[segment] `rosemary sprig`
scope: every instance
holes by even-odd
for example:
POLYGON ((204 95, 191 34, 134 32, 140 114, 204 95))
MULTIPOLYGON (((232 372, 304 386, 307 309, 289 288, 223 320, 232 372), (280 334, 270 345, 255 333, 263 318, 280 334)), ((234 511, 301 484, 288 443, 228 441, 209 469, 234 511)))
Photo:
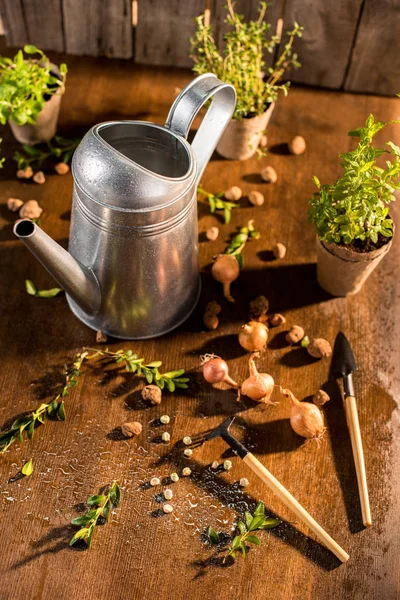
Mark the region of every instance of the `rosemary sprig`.
POLYGON ((278 519, 265 516, 265 508, 263 502, 259 502, 256 507, 253 515, 249 512, 245 511, 245 521, 239 519, 236 524, 239 531, 239 534, 234 537, 231 544, 228 548, 226 558, 229 557, 235 558, 235 553, 240 550, 245 557, 246 553, 246 542, 259 546, 261 544, 261 540, 255 535, 252 532, 260 530, 270 529, 276 527, 280 522, 278 519))
POLYGON ((75 525, 82 526, 74 535, 70 541, 69 545, 71 546, 75 544, 78 540, 82 540, 86 543, 88 548, 90 548, 92 537, 96 526, 100 518, 107 522, 111 508, 117 508, 120 502, 120 488, 117 481, 113 481, 109 489, 107 494, 94 495, 87 499, 87 505, 91 507, 85 515, 72 519, 71 524, 75 525))
POLYGON ((32 146, 23 144, 22 151, 16 151, 13 158, 17 163, 18 169, 26 169, 29 165, 35 170, 39 170, 47 159, 51 157, 55 158, 60 162, 68 163, 80 142, 80 138, 74 138, 70 139, 55 135, 48 143, 32 146))
POLYGON ((243 268, 244 263, 243 259, 242 252, 246 244, 249 239, 260 239, 260 232, 253 227, 254 220, 250 220, 246 227, 240 228, 239 233, 234 236, 231 241, 224 253, 229 254, 235 256, 239 263, 240 268, 243 268))
POLYGON ((130 350, 125 351, 121 349, 113 353, 107 349, 101 350, 90 348, 86 348, 86 350, 94 351, 95 355, 90 356, 90 358, 97 355, 110 357, 111 361, 118 363, 125 362, 125 366, 127 371, 140 375, 144 375, 148 384, 154 383, 161 389, 166 388, 169 392, 174 392, 176 388, 185 389, 189 389, 187 384, 191 379, 187 377, 182 377, 186 371, 183 369, 176 370, 165 373, 160 373, 158 368, 162 366, 162 361, 153 361, 143 365, 145 358, 140 358, 130 350))
POLYGON ((42 403, 38 408, 27 415, 17 418, 11 425, 9 429, 0 434, 0 454, 5 452, 14 442, 18 440, 22 443, 24 439, 24 431, 28 439, 32 439, 36 427, 44 424, 46 419, 50 417, 63 421, 66 419, 65 408, 63 398, 68 395, 70 388, 77 385, 82 364, 88 353, 85 352, 81 354, 76 354, 72 365, 65 368, 65 382, 61 392, 49 403, 42 403))
POLYGON ((225 224, 229 224, 231 219, 231 213, 232 209, 239 207, 239 204, 235 202, 230 202, 222 199, 224 196, 224 192, 220 192, 216 194, 213 194, 208 192, 199 186, 197 187, 197 193, 205 196, 209 203, 210 208, 210 212, 213 213, 217 210, 224 210, 224 220, 225 224))

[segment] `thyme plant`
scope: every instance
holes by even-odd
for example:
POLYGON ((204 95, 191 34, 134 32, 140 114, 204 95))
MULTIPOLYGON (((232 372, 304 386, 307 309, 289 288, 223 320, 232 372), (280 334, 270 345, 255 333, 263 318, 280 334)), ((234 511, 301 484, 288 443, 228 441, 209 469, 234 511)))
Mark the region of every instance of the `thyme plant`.
POLYGON ((347 135, 359 138, 359 143, 354 150, 339 155, 344 174, 334 183, 322 185, 314 175, 313 180, 319 190, 310 200, 309 218, 314 224, 318 235, 322 242, 348 245, 353 243, 360 248, 369 241, 376 245, 393 236, 393 223, 388 213, 388 204, 395 200, 394 191, 400 189, 400 148, 390 141, 385 144, 389 149, 373 147, 373 138, 387 123, 380 121, 375 122, 373 115, 369 115, 364 126, 351 131, 347 135), (376 159, 384 154, 389 155, 392 160, 386 160, 385 168, 376 165, 376 159))
POLYGON ((206 24, 204 13, 196 18, 196 32, 191 41, 190 55, 194 62, 193 71, 198 74, 212 72, 223 81, 233 85, 237 93, 237 104, 233 118, 238 119, 260 115, 265 112, 269 104, 277 99, 279 91, 287 95, 290 82, 282 83, 282 77, 290 67, 297 68, 301 66, 296 55, 293 51, 293 42, 296 37, 301 37, 303 28, 295 22, 292 30, 287 32, 288 38, 278 59, 273 67, 265 68, 264 52, 272 53, 281 40, 279 35, 268 35, 272 26, 264 21, 268 3, 261 1, 257 21, 244 22, 244 16, 236 13, 233 8, 232 1, 228 0, 227 5, 228 12, 226 21, 232 28, 223 36, 226 44, 223 53, 218 50, 211 26, 206 24))

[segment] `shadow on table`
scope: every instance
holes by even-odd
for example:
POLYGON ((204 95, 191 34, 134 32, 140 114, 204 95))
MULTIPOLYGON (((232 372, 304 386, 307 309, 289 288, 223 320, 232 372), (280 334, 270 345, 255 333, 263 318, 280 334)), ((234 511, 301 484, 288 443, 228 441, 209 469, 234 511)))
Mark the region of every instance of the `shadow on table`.
POLYGON ((15 570, 25 566, 45 555, 52 554, 56 554, 62 550, 81 551, 85 548, 79 547, 69 546, 69 540, 72 536, 72 531, 70 527, 66 525, 63 525, 52 529, 43 536, 42 538, 31 544, 33 551, 32 553, 14 563, 11 568, 15 570))

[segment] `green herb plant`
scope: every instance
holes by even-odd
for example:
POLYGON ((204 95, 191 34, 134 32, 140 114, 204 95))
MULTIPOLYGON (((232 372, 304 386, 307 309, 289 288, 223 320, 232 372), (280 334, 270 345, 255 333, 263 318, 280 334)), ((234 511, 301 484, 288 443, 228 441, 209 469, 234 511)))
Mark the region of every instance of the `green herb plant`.
POLYGON ((30 295, 43 298, 51 298, 56 296, 63 291, 61 288, 52 288, 48 290, 38 290, 35 285, 31 280, 25 280, 25 284, 26 292, 30 295))
POLYGON ((66 416, 64 402, 63 398, 67 396, 71 388, 77 385, 81 370, 82 364, 88 353, 76 354, 72 365, 66 367, 65 372, 65 379, 63 387, 60 393, 49 403, 42 403, 38 408, 27 415, 17 418, 11 425, 9 429, 0 434, 0 453, 4 453, 14 442, 18 440, 22 443, 24 439, 24 432, 29 440, 34 436, 35 428, 45 423, 47 418, 55 418, 65 422, 66 416))
POLYGON ((47 159, 54 158, 59 162, 69 163, 74 152, 80 142, 80 138, 72 138, 70 139, 57 135, 48 142, 33 146, 23 144, 22 151, 16 151, 13 158, 17 165, 18 169, 25 169, 30 166, 35 171, 40 170, 47 159))
POLYGON ((197 189, 197 193, 205 196, 208 201, 210 208, 210 212, 213 213, 217 210, 223 210, 225 224, 229 224, 231 219, 231 213, 232 209, 239 207, 239 203, 223 200, 224 192, 220 192, 216 194, 209 193, 200 186, 197 189))
POLYGON ((28 55, 38 55, 34 58, 26 58, 22 50, 18 51, 14 58, 0 57, 0 123, 5 124, 11 119, 16 125, 35 124, 47 100, 56 93, 64 90, 67 68, 65 64, 60 64, 60 79, 53 74, 49 58, 34 45, 25 45, 24 52, 28 55))
POLYGON ((259 537, 253 534, 254 531, 264 530, 274 528, 281 522, 276 518, 266 517, 264 503, 260 501, 257 505, 253 515, 249 512, 245 512, 245 520, 238 519, 236 524, 239 533, 234 537, 231 544, 228 549, 226 558, 231 557, 235 559, 236 552, 241 551, 244 557, 246 555, 246 543, 251 543, 257 546, 261 546, 261 541, 259 537))
POLYGON ((226 249, 224 254, 234 255, 237 260, 241 269, 244 267, 244 262, 242 252, 245 246, 249 239, 260 239, 260 232, 253 227, 254 220, 249 220, 247 226, 240 228, 239 233, 234 235, 229 245, 226 249))
POLYGON ((96 352, 90 358, 97 356, 110 357, 112 362, 121 363, 125 362, 125 369, 129 372, 144 376, 148 384, 155 384, 161 389, 165 388, 172 393, 178 388, 183 389, 188 389, 187 383, 191 380, 187 377, 182 377, 186 371, 183 369, 176 370, 165 373, 160 373, 159 369, 162 365, 162 361, 153 361, 144 365, 144 358, 140 358, 130 350, 119 350, 115 352, 107 350, 102 350, 87 348, 87 350, 96 352))
POLYGON ((373 138, 387 123, 380 121, 375 122, 373 115, 369 115, 363 127, 350 131, 348 135, 359 138, 359 143, 354 150, 339 155, 344 174, 333 183, 321 185, 320 181, 314 175, 313 180, 319 191, 310 199, 309 220, 313 222, 320 240, 327 243, 364 245, 369 239, 375 245, 382 238, 391 238, 393 234, 393 223, 387 205, 395 200, 394 191, 400 189, 400 148, 390 141, 386 143, 387 148, 373 147, 373 138), (385 154, 393 160, 387 160, 385 168, 376 165, 376 159, 385 154))
POLYGON ((90 548, 93 534, 96 527, 100 521, 107 522, 109 515, 111 509, 119 507, 120 499, 120 488, 117 481, 113 481, 106 494, 100 494, 91 496, 87 501, 87 505, 91 507, 86 514, 75 518, 70 523, 74 525, 82 526, 74 535, 70 541, 69 546, 74 545, 78 540, 82 540, 86 543, 88 548, 90 548))
POLYGON ((268 3, 261 2, 257 21, 244 22, 244 17, 235 12, 231 0, 227 1, 228 12, 226 21, 232 28, 224 35, 225 47, 222 53, 218 48, 211 25, 206 24, 204 13, 196 18, 196 31, 191 41, 190 55, 194 62, 193 72, 200 74, 212 72, 223 81, 233 85, 237 93, 237 103, 233 118, 239 119, 263 114, 271 103, 277 99, 279 92, 287 95, 290 82, 281 83, 283 76, 288 69, 301 67, 297 56, 293 51, 293 43, 296 37, 301 37, 303 28, 295 22, 292 30, 287 32, 288 39, 284 45, 280 55, 273 67, 266 68, 264 57, 265 52, 273 54, 277 46, 281 41, 278 35, 268 35, 272 26, 264 21, 268 3))

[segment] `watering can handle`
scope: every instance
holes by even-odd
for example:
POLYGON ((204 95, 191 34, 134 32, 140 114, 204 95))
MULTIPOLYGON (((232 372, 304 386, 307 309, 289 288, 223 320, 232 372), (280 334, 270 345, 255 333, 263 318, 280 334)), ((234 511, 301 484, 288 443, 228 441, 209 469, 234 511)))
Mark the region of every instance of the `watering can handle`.
POLYGON ((166 121, 165 127, 182 137, 187 138, 193 120, 200 109, 211 97, 215 96, 192 142, 192 148, 197 160, 197 168, 196 181, 199 182, 205 168, 216 146, 231 118, 236 104, 236 93, 234 87, 221 81, 214 74, 208 73, 198 77, 183 89, 176 99, 171 108, 166 121))

